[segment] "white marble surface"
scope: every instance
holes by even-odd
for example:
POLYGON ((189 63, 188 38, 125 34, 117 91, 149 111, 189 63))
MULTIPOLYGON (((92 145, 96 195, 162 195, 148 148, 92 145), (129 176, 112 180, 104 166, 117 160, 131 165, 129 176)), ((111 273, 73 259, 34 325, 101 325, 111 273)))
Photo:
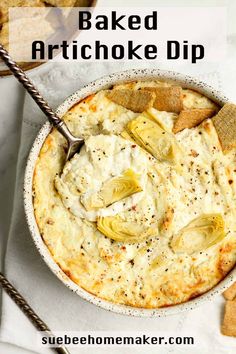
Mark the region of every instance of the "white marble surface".
MULTIPOLYGON (((15 80, 13 77, 9 78, 0 79, 0 242, 0 259, 3 261, 12 209, 15 176, 17 156, 20 140, 20 130, 24 98, 24 91, 15 80)), ((186 73, 195 76, 203 75, 210 72, 218 72, 221 78, 222 90, 231 100, 236 102, 236 31, 235 16, 229 16, 229 33, 228 40, 229 48, 227 61, 222 63, 209 64, 187 65, 183 64, 179 65, 170 64, 164 68, 186 73)), ((219 0, 197 1, 169 1, 158 1, 167 5, 186 5, 186 3, 196 5, 230 5, 230 12, 236 14, 236 1, 219 0)), ((22 323, 29 332, 33 333, 34 329, 27 321, 22 313, 12 303, 9 299, 6 305, 13 308, 14 316, 12 316, 12 329, 22 323)), ((0 342, 0 353, 9 354, 26 354, 33 353, 21 348, 6 344, 0 342)), ((117 5, 122 6, 126 5, 133 6, 143 5, 143 1, 137 0, 122 1, 114 0, 113 6, 117 5)), ((47 73, 47 65, 30 74, 35 75, 42 72, 50 76, 50 72, 47 73)), ((156 5, 157 1, 150 0, 145 2, 146 6, 154 4, 156 5)), ((100 0, 100 4, 106 4, 105 0, 100 0)), ((99 70, 99 65, 96 65, 96 70, 99 70)), ((0 267, 3 267, 1 262, 0 267)))

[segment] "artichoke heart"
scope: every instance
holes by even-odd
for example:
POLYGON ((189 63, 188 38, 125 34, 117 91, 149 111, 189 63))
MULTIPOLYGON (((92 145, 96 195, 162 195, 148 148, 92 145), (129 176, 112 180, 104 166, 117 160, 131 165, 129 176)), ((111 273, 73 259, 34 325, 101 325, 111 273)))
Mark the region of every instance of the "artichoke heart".
POLYGON ((178 146, 174 136, 170 133, 166 131, 147 113, 144 113, 128 123, 126 127, 127 131, 136 142, 139 145, 151 154, 157 159, 163 161, 167 160, 171 162, 175 160, 178 150, 178 146))
POLYGON ((130 196, 135 193, 142 191, 142 188, 139 181, 139 175, 129 168, 128 170, 124 171, 122 175, 112 178, 104 183, 100 191, 91 195, 81 197, 81 201, 87 210, 97 209, 106 207, 118 201, 130 196))
POLYGON ((161 254, 157 256, 153 259, 153 260, 150 265, 150 269, 151 271, 166 266, 170 263, 172 262, 170 258, 166 255, 161 254))
POLYGON ((99 217, 97 221, 97 227, 99 231, 109 238, 116 241, 121 242, 134 243, 139 242, 145 239, 150 236, 158 233, 157 228, 140 225, 134 222, 128 221, 123 220, 120 216, 116 215, 117 216, 99 217))
POLYGON ((225 236, 224 225, 224 221, 221 214, 203 214, 190 222, 190 223, 181 230, 178 234, 174 236, 170 244, 172 249, 175 253, 179 253, 183 252, 189 254, 203 250, 204 250, 216 244, 222 240, 225 236))
POLYGON ((121 132, 120 135, 120 136, 126 140, 128 140, 132 142, 132 143, 136 143, 134 139, 132 139, 128 132, 125 130, 121 132))

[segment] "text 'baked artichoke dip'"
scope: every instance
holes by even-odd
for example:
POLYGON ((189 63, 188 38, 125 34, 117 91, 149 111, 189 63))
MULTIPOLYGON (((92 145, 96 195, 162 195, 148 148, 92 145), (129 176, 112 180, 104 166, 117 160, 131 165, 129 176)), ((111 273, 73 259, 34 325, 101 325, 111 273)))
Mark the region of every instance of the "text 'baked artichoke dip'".
POLYGON ((40 232, 55 261, 73 281, 92 294, 115 303, 147 308, 156 308, 184 302, 207 291, 217 284, 230 270, 236 262, 236 212, 235 208, 236 192, 236 106, 228 103, 221 109, 209 99, 198 93, 166 82, 143 81, 118 85, 109 90, 103 90, 88 97, 71 108, 63 117, 74 135, 85 138, 85 143, 80 152, 64 165, 66 143, 63 137, 54 129, 45 140, 36 164, 33 184, 35 214, 40 232))

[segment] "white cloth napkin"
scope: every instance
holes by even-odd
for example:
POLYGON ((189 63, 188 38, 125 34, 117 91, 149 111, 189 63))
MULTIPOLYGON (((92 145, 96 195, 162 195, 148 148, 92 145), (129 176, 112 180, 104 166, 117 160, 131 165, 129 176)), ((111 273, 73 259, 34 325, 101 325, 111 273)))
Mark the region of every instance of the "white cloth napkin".
MULTIPOLYGON (((22 186, 26 160, 33 141, 45 118, 27 94, 25 98, 21 135, 21 141, 18 158, 14 205, 5 262, 5 272, 8 278, 25 297, 29 303, 53 331, 59 330, 70 331, 94 331, 98 330, 119 331, 155 331, 158 336, 158 331, 179 335, 195 336, 196 346, 192 348, 180 349, 176 346, 169 348, 160 347, 149 349, 145 347, 145 352, 152 353, 189 353, 194 354, 214 352, 218 354, 234 354, 236 349, 236 341, 221 335, 219 330, 223 303, 223 298, 219 296, 213 301, 205 304, 193 311, 164 318, 136 318, 124 316, 105 311, 85 301, 65 287, 48 268, 40 256, 33 243, 26 224, 23 208, 22 193, 22 186)), ((49 63, 30 74, 32 79, 54 109, 67 96, 87 83, 105 74, 130 68, 132 64, 122 63, 98 63, 94 64, 76 63, 49 63)), ((36 347, 36 332, 12 301, 4 294, 2 300, 2 317, 1 340, 41 353, 46 353, 51 351, 36 347)), ((192 73, 216 88, 221 89, 221 83, 220 74, 215 71, 209 73, 209 66, 201 66, 202 76, 196 73, 200 68, 181 65, 176 70, 186 73, 192 73)), ((93 349, 93 353, 121 353, 120 349, 101 348, 103 349, 93 349)), ((89 353, 92 349, 76 349, 72 348, 71 353, 89 353)), ((144 349, 131 349, 136 353, 142 353, 144 349)), ((130 353, 130 349, 123 349, 122 353, 130 353)), ((145 63, 141 63, 139 67, 149 67, 145 63)))

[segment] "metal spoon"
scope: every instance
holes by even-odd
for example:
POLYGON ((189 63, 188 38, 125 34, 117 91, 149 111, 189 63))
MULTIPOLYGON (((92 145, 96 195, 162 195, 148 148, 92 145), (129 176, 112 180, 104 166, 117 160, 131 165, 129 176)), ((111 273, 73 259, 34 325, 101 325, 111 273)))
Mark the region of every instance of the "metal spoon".
POLYGON ((25 88, 46 116, 51 124, 64 136, 67 141, 68 146, 66 158, 66 161, 70 159, 75 153, 79 151, 84 142, 82 138, 75 137, 70 131, 64 121, 61 120, 57 115, 50 107, 39 92, 34 86, 26 74, 11 57, 4 47, 0 44, 0 57, 5 63, 13 74, 18 80, 25 88))

